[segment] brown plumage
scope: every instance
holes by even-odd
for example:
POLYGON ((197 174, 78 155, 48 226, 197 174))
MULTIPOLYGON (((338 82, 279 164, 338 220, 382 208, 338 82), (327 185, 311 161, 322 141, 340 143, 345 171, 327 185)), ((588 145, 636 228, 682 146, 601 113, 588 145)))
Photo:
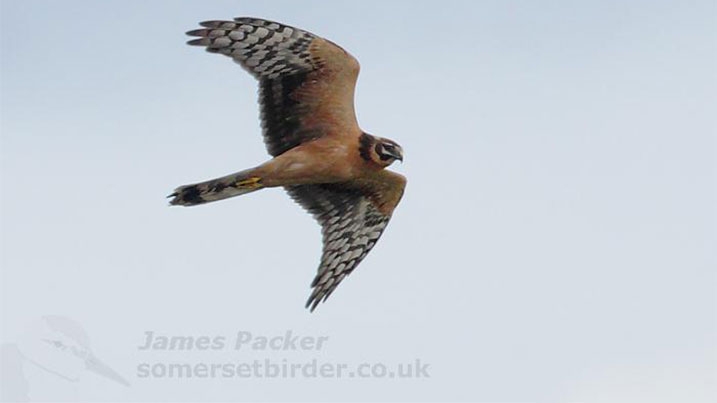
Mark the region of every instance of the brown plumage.
POLYGON ((211 21, 200 23, 204 28, 188 32, 194 38, 188 44, 206 47, 207 51, 230 56, 259 81, 262 126, 265 144, 272 159, 256 167, 209 181, 178 187, 171 196, 171 204, 189 206, 232 197, 268 187, 284 187, 291 197, 312 214, 322 226, 323 252, 317 275, 312 283, 313 290, 307 302, 312 311, 333 292, 338 284, 357 266, 379 239, 403 193, 406 181, 403 176, 384 169, 397 159, 403 160, 402 149, 397 143, 365 133, 359 128, 354 111, 354 91, 359 69, 357 60, 336 44, 305 31, 274 22, 253 18, 237 18, 233 21, 211 21))

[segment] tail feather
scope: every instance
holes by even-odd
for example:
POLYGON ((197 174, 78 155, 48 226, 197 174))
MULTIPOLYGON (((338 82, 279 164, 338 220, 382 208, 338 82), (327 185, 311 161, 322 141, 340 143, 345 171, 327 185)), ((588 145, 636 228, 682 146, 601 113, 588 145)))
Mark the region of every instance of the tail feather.
POLYGON ((181 186, 175 189, 173 193, 168 196, 171 205, 191 206, 224 199, 252 192, 263 188, 261 177, 251 175, 252 170, 248 170, 229 175, 219 178, 199 183, 181 186))

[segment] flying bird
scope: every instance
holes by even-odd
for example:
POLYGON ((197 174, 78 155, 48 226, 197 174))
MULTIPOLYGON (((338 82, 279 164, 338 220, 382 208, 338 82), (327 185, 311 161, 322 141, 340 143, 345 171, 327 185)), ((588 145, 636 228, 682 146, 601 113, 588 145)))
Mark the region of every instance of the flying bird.
POLYGON ((243 17, 228 21, 208 21, 200 23, 203 28, 186 32, 194 38, 187 44, 205 47, 208 52, 229 56, 259 81, 260 118, 264 141, 268 152, 273 158, 260 165, 216 179, 178 187, 170 196, 172 205, 191 206, 228 198, 271 187, 283 187, 293 199, 315 217, 322 227, 323 253, 306 307, 313 311, 320 302, 325 301, 347 275, 352 272, 380 238, 403 194, 406 183, 405 176, 384 169, 397 160, 403 161, 403 149, 395 141, 365 133, 359 126, 354 111, 354 92, 360 66, 355 58, 336 44, 306 31, 268 20, 243 17))

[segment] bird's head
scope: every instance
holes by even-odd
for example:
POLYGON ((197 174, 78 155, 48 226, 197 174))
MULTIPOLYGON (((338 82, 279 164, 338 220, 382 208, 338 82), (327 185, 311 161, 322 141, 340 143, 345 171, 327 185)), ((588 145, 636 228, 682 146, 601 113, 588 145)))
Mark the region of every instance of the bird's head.
POLYGON ((364 133, 360 139, 360 153, 363 158, 368 161, 372 161, 382 167, 386 167, 390 165, 396 160, 403 161, 403 150, 401 146, 392 140, 379 137, 364 133))

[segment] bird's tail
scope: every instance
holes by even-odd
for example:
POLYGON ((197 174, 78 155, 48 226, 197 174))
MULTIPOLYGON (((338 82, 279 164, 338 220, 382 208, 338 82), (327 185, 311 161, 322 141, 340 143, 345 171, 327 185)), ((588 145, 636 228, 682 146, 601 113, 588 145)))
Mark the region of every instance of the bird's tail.
POLYGON ((171 205, 191 206, 224 199, 252 192, 263 188, 262 178, 252 174, 254 170, 250 169, 215 179, 199 183, 181 186, 174 190, 174 192, 168 196, 171 205))

